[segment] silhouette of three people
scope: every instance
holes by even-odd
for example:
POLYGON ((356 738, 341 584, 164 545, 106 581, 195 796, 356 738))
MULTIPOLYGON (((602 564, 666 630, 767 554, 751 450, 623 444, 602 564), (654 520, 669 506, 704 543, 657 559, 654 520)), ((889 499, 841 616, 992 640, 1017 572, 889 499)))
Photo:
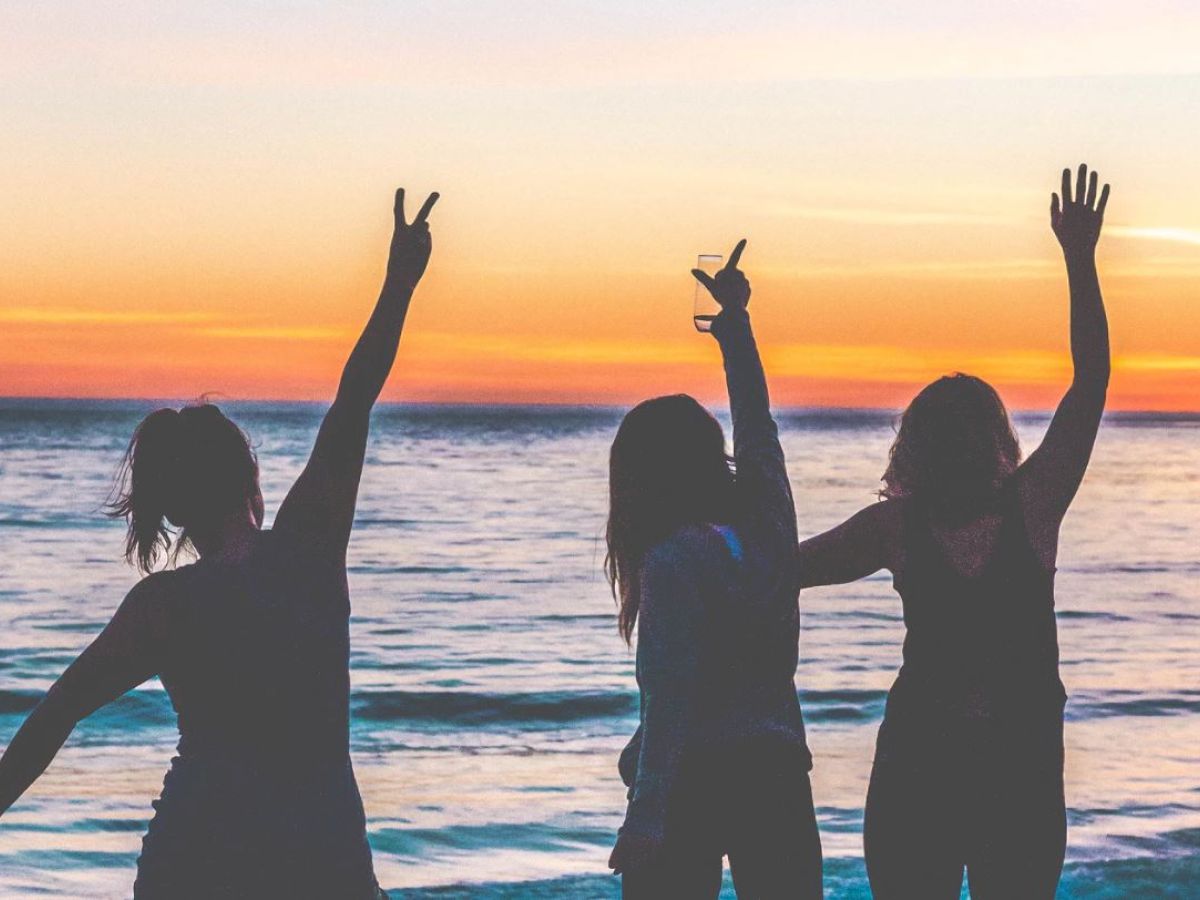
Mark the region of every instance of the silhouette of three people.
MULTIPOLYGON (((1065 851, 1062 716, 1053 587, 1059 527, 1085 473, 1103 411, 1109 374, 1108 332, 1094 254, 1110 189, 1081 165, 1074 188, 1069 169, 1051 203, 1051 226, 1064 252, 1070 288, 1070 341, 1075 374, 1040 446, 1024 461, 1000 396, 981 379, 957 373, 923 388, 902 414, 878 501, 824 534, 800 542, 790 485, 749 315, 750 283, 739 268, 744 239, 718 274, 693 273, 723 308, 711 327, 723 356, 733 422, 733 458, 717 419, 686 394, 649 399, 627 413, 611 446, 606 563, 624 640, 636 633, 640 726, 619 759, 630 802, 610 860, 627 898, 717 897, 726 855, 739 898, 821 897, 821 848, 808 773, 812 764, 796 689, 800 588, 845 583, 888 568, 902 602, 906 629, 902 661, 880 729, 866 807, 864 848, 872 891, 877 898, 957 898, 965 868, 974 897, 1053 897, 1065 851)), ((128 522, 126 557, 145 573, 106 626, 32 711, 0 759, 0 814, 42 774, 81 718, 158 674, 178 714, 180 741, 139 856, 135 898, 246 897, 380 898, 349 752, 349 602, 345 562, 373 406, 391 370, 412 296, 430 258, 432 193, 410 224, 399 189, 386 277, 377 304, 351 354, 309 460, 266 531, 256 456, 240 428, 212 404, 154 411, 135 430, 111 510, 128 522), (182 551, 197 561, 153 572, 182 551)))

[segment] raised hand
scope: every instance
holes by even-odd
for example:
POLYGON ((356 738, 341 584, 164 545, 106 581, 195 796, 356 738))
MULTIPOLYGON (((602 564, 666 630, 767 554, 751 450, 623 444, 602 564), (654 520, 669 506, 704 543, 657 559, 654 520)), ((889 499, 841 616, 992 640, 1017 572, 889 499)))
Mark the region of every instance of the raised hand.
POLYGON ((1097 199, 1098 175, 1093 170, 1089 177, 1086 163, 1079 166, 1075 191, 1072 199, 1070 169, 1064 169, 1062 175, 1062 196, 1061 201, 1058 193, 1052 193, 1051 214, 1051 228, 1067 256, 1092 253, 1097 243, 1111 186, 1105 184, 1097 199))
POLYGON ((712 295, 723 308, 743 308, 747 306, 751 293, 750 285, 746 277, 737 267, 747 242, 746 239, 741 239, 732 252, 726 265, 712 277, 699 269, 693 269, 692 274, 712 295))
POLYGON ((406 223, 404 211, 405 190, 400 187, 395 194, 394 215, 395 221, 387 268, 387 281, 398 287, 411 289, 418 283, 426 268, 431 252, 431 237, 427 217, 440 196, 435 192, 430 194, 411 224, 406 223))

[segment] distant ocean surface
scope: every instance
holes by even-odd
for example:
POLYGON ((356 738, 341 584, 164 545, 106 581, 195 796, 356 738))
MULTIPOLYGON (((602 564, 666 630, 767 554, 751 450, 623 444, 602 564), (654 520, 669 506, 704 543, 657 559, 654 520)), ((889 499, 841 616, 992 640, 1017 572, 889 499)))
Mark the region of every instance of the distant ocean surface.
MULTIPOLYGON (((386 407, 377 411, 351 547, 353 750, 380 882, 397 898, 611 898, 620 893, 604 864, 625 804, 615 760, 638 718, 632 655, 616 634, 613 603, 602 575, 607 452, 620 412, 604 409, 386 407)), ((1058 586, 1058 615, 1067 706, 1068 866, 1059 897, 1200 897, 1200 416, 1118 415, 1106 420, 1089 473, 1063 529, 1058 586)), ((105 622, 136 578, 120 558, 122 527, 98 514, 133 426, 152 406, 144 402, 0 401, 0 747, 43 692, 105 622)), ((129 897, 142 835, 177 739, 172 708, 155 680, 82 723, 41 781, 0 821, 0 897, 129 897)), ((826 891, 830 898, 868 898, 861 853, 862 810, 876 729, 900 658, 902 610, 885 573, 858 584, 803 593, 799 684, 815 757, 814 788, 826 857, 826 891)), ((804 535, 825 529, 872 500, 893 432, 889 413, 800 411, 779 415, 804 535)), ((269 519, 307 456, 322 410, 314 405, 236 405, 230 410, 257 443, 269 519)), ((1022 415, 1017 422, 1026 450, 1036 447, 1047 417, 1022 415)))

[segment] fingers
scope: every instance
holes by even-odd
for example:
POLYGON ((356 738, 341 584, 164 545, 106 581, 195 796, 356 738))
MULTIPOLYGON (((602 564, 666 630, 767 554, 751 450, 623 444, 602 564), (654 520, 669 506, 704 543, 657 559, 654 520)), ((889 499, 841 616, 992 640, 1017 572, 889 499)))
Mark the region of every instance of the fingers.
POLYGON ((1110 191, 1110 185, 1106 183, 1103 187, 1100 196, 1096 211, 1099 216, 1103 217, 1108 200, 1110 191))
POLYGON ((1061 187, 1062 201, 1064 205, 1072 203, 1071 182, 1071 172, 1069 168, 1064 168, 1062 175, 1062 183, 1061 187))
POLYGON ((1078 171, 1074 200, 1078 203, 1083 203, 1086 195, 1087 175, 1087 168, 1086 164, 1080 164, 1078 171))
POLYGON ((430 212, 440 196, 438 192, 432 192, 422 206, 413 222, 414 225, 425 223, 430 212))
POLYGON ((405 224, 404 207, 405 190, 401 187, 396 190, 394 205, 394 216, 397 223, 401 225, 405 224))
POLYGON ((716 285, 713 278, 707 273, 699 269, 692 269, 691 271, 696 280, 706 288, 712 294, 715 290, 716 285))
POLYGON ((1098 174, 1093 170, 1090 175, 1088 182, 1087 196, 1085 205, 1091 209, 1094 205, 1096 200, 1098 181, 1098 174))
POLYGON ((724 269, 732 270, 737 268, 741 257, 747 243, 747 239, 741 239, 732 252, 724 269))
POLYGON ((1052 225, 1056 226, 1061 216, 1061 209, 1059 195, 1056 193, 1052 193, 1052 199, 1050 209, 1052 225))

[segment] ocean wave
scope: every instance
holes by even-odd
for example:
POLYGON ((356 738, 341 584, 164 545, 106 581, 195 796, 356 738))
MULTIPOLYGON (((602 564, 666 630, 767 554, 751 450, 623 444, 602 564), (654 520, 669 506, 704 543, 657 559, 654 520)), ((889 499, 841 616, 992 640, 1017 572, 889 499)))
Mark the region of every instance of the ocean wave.
POLYGON ((864 690, 842 689, 840 690, 801 690, 799 694, 804 713, 805 720, 811 723, 853 721, 870 721, 882 718, 888 692, 881 690, 864 690))
POLYGON ((448 691, 370 691, 353 694, 352 698, 353 714, 360 719, 383 721, 419 721, 476 725, 547 723, 556 724, 591 719, 634 715, 637 711, 637 698, 633 694, 605 692, 569 692, 565 691, 507 694, 448 691))
MULTIPOLYGON (((354 693, 352 700, 354 717, 365 720, 446 723, 469 726, 549 724, 556 725, 598 719, 636 716, 638 709, 638 696, 631 692, 570 692, 564 691, 503 694, 455 691, 376 691, 354 693)), ((881 717, 887 694, 881 690, 831 690, 827 691, 801 691, 800 696, 807 721, 814 722, 871 721, 881 717)))
MULTIPOLYGON (((406 723, 410 725, 461 729, 505 727, 556 727, 599 720, 636 718, 638 711, 638 695, 631 691, 557 691, 512 693, 448 690, 364 690, 351 693, 352 716, 366 723, 406 723)), ((1128 691, 1079 692, 1072 694, 1065 714, 1071 722, 1116 717, 1137 718, 1200 714, 1200 690, 1157 695, 1128 691)), ((145 728, 172 727, 176 718, 168 695, 163 690, 139 690, 130 692, 89 717, 85 731, 96 735, 145 728)), ((806 720, 811 724, 834 723, 868 723, 882 719, 887 697, 886 690, 806 690, 798 692, 806 720)), ((0 715, 23 715, 31 711, 44 696, 42 691, 23 689, 0 689, 0 715)))
MULTIPOLYGON (((1200 876, 1200 853, 1169 859, 1132 858, 1089 862, 1072 862, 1065 865, 1057 896, 1061 898, 1088 898, 1092 900, 1126 900, 1131 897, 1190 898, 1195 896, 1193 888, 1200 876)), ((402 889, 391 888, 388 895, 395 900, 556 900, 568 898, 619 898, 620 886, 618 880, 607 874, 595 874, 536 879, 525 881, 464 882, 434 887, 402 889)), ((824 894, 827 900, 860 900, 870 895, 865 867, 861 857, 827 857, 824 862, 824 894)), ((720 895, 721 900, 733 900, 735 895, 727 871, 720 895)))
POLYGON ((1132 617, 1112 612, 1081 610, 1066 610, 1060 609, 1056 611, 1056 615, 1059 620, 1091 620, 1115 622, 1122 622, 1133 621, 1132 617))
POLYGON ((1067 719, 1082 720, 1111 717, 1153 717, 1200 713, 1200 691, 1182 691, 1167 695, 1148 695, 1132 691, 1113 691, 1096 694, 1072 694, 1067 709, 1067 719))
POLYGON ((492 849, 502 849, 506 852, 538 852, 555 853, 590 845, 597 848, 608 848, 615 833, 610 827, 558 822, 497 822, 478 825, 461 824, 439 828, 380 828, 371 830, 369 836, 373 851, 411 858, 420 858, 431 853, 461 852, 466 853, 492 849))
POLYGON ((33 709, 41 699, 44 693, 35 691, 0 690, 0 714, 26 713, 33 709))
MULTIPOLYGON (((80 734, 85 742, 92 736, 102 733, 111 734, 144 727, 174 726, 176 720, 169 696, 163 690, 136 690, 126 694, 89 716, 82 724, 80 734)), ((38 690, 0 690, 0 715, 27 714, 45 697, 45 692, 38 690)))

